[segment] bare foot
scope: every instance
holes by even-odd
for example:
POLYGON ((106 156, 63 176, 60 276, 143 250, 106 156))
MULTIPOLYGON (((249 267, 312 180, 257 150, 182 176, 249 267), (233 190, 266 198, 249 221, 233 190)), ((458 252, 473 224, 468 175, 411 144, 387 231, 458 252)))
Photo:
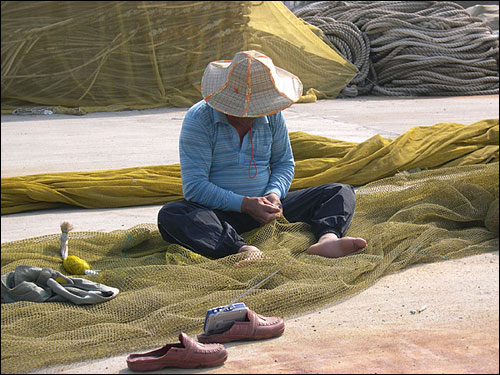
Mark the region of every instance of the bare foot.
POLYGON ((338 238, 334 233, 327 233, 320 238, 318 242, 309 247, 306 252, 309 254, 322 256, 332 258, 342 257, 360 250, 366 247, 367 244, 365 240, 361 238, 347 237, 338 238))
POLYGON ((264 259, 264 255, 261 250, 254 246, 248 245, 244 245, 239 249, 238 253, 240 253, 245 252, 246 257, 242 260, 236 263, 235 262, 235 267, 239 267, 254 263, 260 261, 264 259))

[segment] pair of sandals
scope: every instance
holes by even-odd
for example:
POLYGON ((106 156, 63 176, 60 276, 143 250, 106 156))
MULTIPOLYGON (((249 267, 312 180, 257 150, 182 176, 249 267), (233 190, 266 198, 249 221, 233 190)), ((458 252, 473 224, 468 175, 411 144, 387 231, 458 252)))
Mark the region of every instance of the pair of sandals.
POLYGON ((129 369, 133 371, 154 371, 167 367, 196 368, 211 367, 221 365, 226 361, 228 354, 222 343, 245 340, 257 340, 266 339, 279 336, 284 332, 284 319, 277 317, 264 317, 247 308, 247 321, 237 321, 226 331, 221 333, 209 335, 203 334, 198 334, 197 341, 180 331, 178 343, 169 343, 158 349, 149 352, 137 354, 130 354, 127 358, 127 364, 129 369))

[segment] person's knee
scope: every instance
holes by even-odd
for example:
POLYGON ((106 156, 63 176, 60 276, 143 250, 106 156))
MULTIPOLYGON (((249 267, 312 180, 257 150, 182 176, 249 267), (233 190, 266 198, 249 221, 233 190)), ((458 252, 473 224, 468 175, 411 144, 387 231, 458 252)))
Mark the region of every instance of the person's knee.
POLYGON ((184 210, 183 206, 180 201, 173 201, 165 204, 160 210, 158 214, 158 222, 164 223, 169 222, 171 221, 173 217, 174 217, 180 213, 182 213, 184 210))
POLYGON ((351 185, 339 183, 330 183, 324 185, 324 191, 326 191, 329 196, 332 197, 338 195, 342 196, 342 197, 354 199, 355 197, 355 193, 354 189, 351 185))
POLYGON ((157 221, 158 228, 160 233, 162 237, 165 241, 176 243, 175 239, 171 236, 169 232, 173 231, 175 232, 180 224, 179 216, 185 211, 185 207, 183 207, 182 202, 178 201, 173 201, 165 204, 160 210, 158 214, 157 221))
POLYGON ((347 196, 354 198, 355 196, 355 192, 353 186, 346 184, 341 184, 341 193, 347 196))

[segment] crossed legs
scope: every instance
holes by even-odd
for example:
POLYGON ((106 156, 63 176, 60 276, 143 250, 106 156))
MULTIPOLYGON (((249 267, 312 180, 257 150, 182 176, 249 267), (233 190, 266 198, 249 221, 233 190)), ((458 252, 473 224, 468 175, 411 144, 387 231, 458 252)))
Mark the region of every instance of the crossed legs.
MULTIPOLYGON (((246 244, 240 234, 258 227, 259 223, 248 215, 240 213, 212 210, 198 204, 186 200, 166 203, 160 211, 158 217, 158 227, 163 238, 168 242, 177 243, 205 256, 213 258, 218 258, 239 252, 249 251, 249 255, 261 252, 256 247, 246 244)), ((286 197, 282 200, 283 214, 289 222, 305 222, 310 224, 317 241, 307 249, 307 253, 327 257, 341 257, 363 249, 366 245, 366 240, 356 237, 343 237, 351 223, 354 212, 355 202, 354 190, 350 185, 338 184, 326 184, 320 186, 289 192, 286 197)))

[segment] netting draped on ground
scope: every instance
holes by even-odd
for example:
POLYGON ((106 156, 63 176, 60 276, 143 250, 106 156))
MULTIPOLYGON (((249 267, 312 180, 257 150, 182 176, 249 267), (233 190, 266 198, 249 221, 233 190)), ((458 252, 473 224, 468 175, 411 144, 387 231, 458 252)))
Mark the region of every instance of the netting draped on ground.
POLYGON ((34 110, 80 114, 88 112, 152 108, 164 106, 188 107, 201 99, 200 82, 205 68, 209 62, 216 60, 231 60, 237 51, 255 49, 271 57, 276 65, 297 75, 304 84, 304 101, 313 101, 319 96, 335 98, 356 73, 356 68, 328 46, 320 37, 321 31, 302 22, 280 2, 218 1, 105 1, 101 2, 91 1, 3 1, 1 16, 1 68, 2 113, 30 113, 34 110))
MULTIPOLYGON (((207 259, 180 246, 163 243, 155 224, 142 224, 129 229, 109 232, 69 232, 69 253, 87 260, 92 268, 104 270, 98 275, 83 276, 91 280, 120 289, 120 293, 112 300, 96 305, 79 306, 68 303, 45 303, 21 302, 2 305, 1 322, 2 373, 15 373, 46 366, 100 358, 154 348, 176 339, 179 331, 194 334, 201 332, 205 314, 208 308, 226 304, 293 259, 291 263, 267 281, 243 297, 241 301, 258 313, 286 317, 313 310, 368 287, 378 278, 412 264, 439 261, 490 251, 498 250, 498 192, 499 167, 497 163, 451 167, 413 173, 405 172, 363 186, 356 191, 357 204, 353 222, 347 235, 364 237, 369 245, 358 254, 336 259, 308 255, 303 251, 315 241, 307 224, 276 221, 244 235, 248 242, 262 249, 267 258, 260 262, 242 267, 234 267, 243 254, 238 254, 217 260, 207 259)), ((65 273, 60 256, 59 234, 55 234, 2 244, 2 274, 12 271, 19 265, 46 267, 65 273)))
POLYGON ((457 2, 431 1, 318 1, 294 10, 294 14, 311 24, 321 29, 334 48, 344 57, 358 68, 358 73, 342 92, 341 96, 356 96, 370 93, 393 96, 444 95, 476 95, 499 94, 498 56, 499 52, 498 35, 498 6, 496 6, 496 36, 490 27, 491 23, 477 17, 481 10, 476 9, 473 16, 457 2))
MULTIPOLYGON (((291 132, 290 136, 296 167, 291 190, 333 182, 339 182, 359 186, 394 174, 399 171, 461 165, 485 163, 499 160, 499 119, 489 119, 467 125, 452 123, 441 123, 426 127, 414 127, 393 140, 377 135, 361 143, 346 142, 301 132, 291 132)), ((1 213, 6 214, 41 209, 59 207, 64 204, 89 208, 106 208, 164 203, 182 198, 182 187, 179 164, 159 166, 139 167, 89 172, 66 172, 1 178, 1 213)))

